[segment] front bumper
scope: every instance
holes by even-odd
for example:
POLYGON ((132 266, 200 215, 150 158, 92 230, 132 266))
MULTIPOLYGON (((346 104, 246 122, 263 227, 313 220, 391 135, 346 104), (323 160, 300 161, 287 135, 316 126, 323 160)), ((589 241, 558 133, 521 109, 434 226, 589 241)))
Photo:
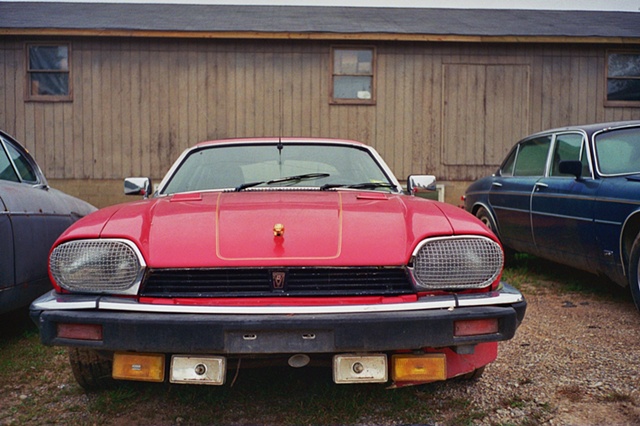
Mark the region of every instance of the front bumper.
POLYGON ((513 337, 525 314, 526 302, 521 294, 511 286, 504 284, 499 291, 483 294, 452 296, 423 297, 416 302, 370 305, 227 307, 140 304, 134 301, 110 297, 61 295, 51 292, 36 300, 31 307, 31 318, 39 326, 42 344, 81 347, 111 351, 130 351, 170 353, 261 354, 361 352, 464 346, 507 340, 513 337), (491 318, 498 319, 498 331, 494 333, 468 336, 454 336, 454 322, 491 318), (98 340, 67 339, 58 336, 58 324, 96 324, 102 327, 102 338, 98 340))

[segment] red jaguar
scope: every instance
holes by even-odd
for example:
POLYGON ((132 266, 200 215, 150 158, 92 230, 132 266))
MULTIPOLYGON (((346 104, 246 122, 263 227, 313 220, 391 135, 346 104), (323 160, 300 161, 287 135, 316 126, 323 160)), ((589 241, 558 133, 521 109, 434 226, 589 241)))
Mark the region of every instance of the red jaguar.
POLYGON ((54 289, 34 302, 30 310, 45 345, 68 346, 70 362, 77 381, 87 389, 103 387, 122 380, 221 385, 241 367, 279 363, 296 368, 323 364, 331 368, 335 383, 386 383, 390 388, 460 377, 477 377, 497 355, 497 342, 512 338, 525 314, 526 302, 520 292, 502 281, 503 251, 495 235, 472 215, 454 206, 418 197, 416 193, 435 187, 433 176, 408 176, 406 192, 374 149, 354 141, 300 138, 226 140, 201 143, 183 153, 154 192, 149 178, 126 178, 124 192, 145 196, 142 200, 101 209, 72 225, 55 243, 50 253, 49 270, 54 289))

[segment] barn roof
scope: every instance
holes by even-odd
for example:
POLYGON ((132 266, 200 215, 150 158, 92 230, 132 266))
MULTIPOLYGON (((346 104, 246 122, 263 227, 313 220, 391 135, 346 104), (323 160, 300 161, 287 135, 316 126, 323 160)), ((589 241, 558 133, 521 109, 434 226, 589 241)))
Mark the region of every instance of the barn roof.
POLYGON ((124 36, 270 38, 402 40, 514 41, 587 42, 640 42, 640 13, 631 12, 485 9, 397 8, 305 6, 199 5, 169 4, 30 2, 0 2, 0 34, 124 36))

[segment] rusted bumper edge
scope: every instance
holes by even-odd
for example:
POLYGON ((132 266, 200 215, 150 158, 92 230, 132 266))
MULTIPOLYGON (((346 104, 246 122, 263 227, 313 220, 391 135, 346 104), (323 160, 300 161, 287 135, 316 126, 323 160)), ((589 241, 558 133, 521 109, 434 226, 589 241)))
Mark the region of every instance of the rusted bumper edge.
POLYGON ((526 300, 516 289, 505 284, 500 291, 482 295, 430 297, 411 303, 365 306, 305 307, 203 307, 168 305, 148 305, 126 300, 97 296, 74 296, 49 293, 36 300, 31 307, 31 317, 40 329, 41 342, 46 345, 72 346, 111 351, 131 351, 173 353, 179 352, 232 354, 327 353, 350 351, 387 351, 409 349, 467 346, 480 343, 510 340, 525 316, 526 300), (96 324, 102 327, 102 337, 98 340, 67 339, 58 336, 58 324, 96 324), (454 330, 456 321, 491 319, 498 319, 498 332, 471 336, 454 336, 454 330))

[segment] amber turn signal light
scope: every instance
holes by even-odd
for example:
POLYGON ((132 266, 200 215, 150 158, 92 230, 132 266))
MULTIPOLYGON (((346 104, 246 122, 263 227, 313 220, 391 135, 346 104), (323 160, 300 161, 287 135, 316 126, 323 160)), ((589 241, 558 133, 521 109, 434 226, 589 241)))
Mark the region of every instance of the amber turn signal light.
POLYGON ((392 356, 392 365, 391 372, 393 381, 398 382, 426 382, 446 380, 447 376, 446 361, 446 354, 422 354, 418 355, 408 354, 400 354, 392 356))
POLYGON ((165 358, 164 354, 119 353, 114 353, 112 375, 114 379, 143 381, 156 382, 160 382, 164 381, 165 362, 165 358))

